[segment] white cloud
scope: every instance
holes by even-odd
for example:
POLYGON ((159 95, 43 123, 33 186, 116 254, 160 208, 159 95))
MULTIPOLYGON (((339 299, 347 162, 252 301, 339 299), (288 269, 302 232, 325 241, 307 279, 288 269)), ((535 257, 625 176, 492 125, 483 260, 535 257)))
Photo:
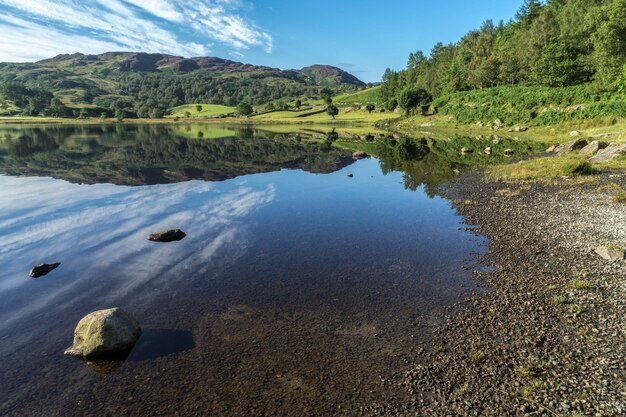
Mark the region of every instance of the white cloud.
POLYGON ((0 59, 4 61, 29 61, 51 57, 57 54, 74 52, 99 53, 109 50, 124 50, 156 52, 187 56, 207 55, 213 42, 218 42, 237 50, 259 47, 270 53, 273 46, 273 38, 238 13, 244 4, 237 0, 204 0, 193 2, 178 0, 97 0, 90 2, 71 0, 0 0, 0 59), (193 37, 193 42, 186 41, 186 37, 193 37))

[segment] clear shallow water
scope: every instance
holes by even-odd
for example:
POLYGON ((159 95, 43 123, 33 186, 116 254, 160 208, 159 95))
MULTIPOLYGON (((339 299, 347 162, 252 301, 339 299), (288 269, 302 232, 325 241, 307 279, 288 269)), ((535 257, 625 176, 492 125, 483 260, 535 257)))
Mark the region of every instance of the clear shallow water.
MULTIPOLYGON (((322 156, 325 174, 287 168, 309 168, 301 162, 315 160, 319 167, 320 157, 301 156, 301 143, 292 137, 280 138, 281 158, 269 151, 246 166, 247 174, 218 182, 175 181, 173 174, 164 184, 128 186, 119 172, 138 172, 145 168, 137 165, 125 171, 115 150, 107 149, 87 166, 115 160, 115 169, 109 167, 110 181, 100 173, 96 184, 71 183, 64 180, 23 172, 33 176, 0 176, 0 415, 348 415, 363 413, 368 404, 392 401, 399 394, 383 382, 418 360, 417 349, 427 342, 433 326, 440 322, 445 308, 474 287, 472 254, 486 249, 484 239, 466 231, 448 201, 427 195, 422 186, 415 191, 406 190, 403 172, 382 173, 380 160, 373 158, 352 163, 348 152, 337 149, 316 150, 322 156), (137 317, 145 332, 126 361, 104 368, 98 364, 88 364, 62 355, 71 342, 73 329, 82 316, 97 309, 121 306, 137 317), (146 240, 148 233, 172 227, 183 229, 189 237, 174 244, 155 244, 146 240), (39 262, 61 262, 62 265, 44 278, 31 279, 26 275, 30 267, 39 262)), ((6 155, 1 166, 47 166, 49 174, 76 181, 76 172, 47 163, 46 155, 60 162, 65 158, 77 160, 63 146, 7 161, 6 155)), ((205 171, 201 160, 150 158, 151 169, 158 166, 159 173, 205 171)), ((245 150, 250 143, 269 140, 259 135, 222 140, 245 150)), ((171 137, 156 129, 147 139, 166 146, 171 137)), ((89 139, 72 137, 71 148, 85 148, 89 139)), ((137 144, 138 132, 126 132, 124 145, 137 144)), ((221 159, 205 161, 217 173, 221 159)), ((57 131, 55 142, 71 140, 57 131)), ((106 144, 120 139, 115 137, 97 139, 106 144)))

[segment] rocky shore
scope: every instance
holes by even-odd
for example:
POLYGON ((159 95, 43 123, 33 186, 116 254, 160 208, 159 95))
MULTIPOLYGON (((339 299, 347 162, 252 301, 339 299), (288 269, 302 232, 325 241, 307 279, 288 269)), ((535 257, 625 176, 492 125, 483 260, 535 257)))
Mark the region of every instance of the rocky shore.
POLYGON ((626 173, 614 172, 578 179, 564 178, 549 183, 511 184, 484 181, 479 173, 463 175, 444 187, 442 193, 453 200, 468 224, 478 225, 477 231, 490 238, 490 250, 482 261, 498 270, 489 273, 475 271, 478 280, 482 280, 491 291, 476 294, 460 303, 445 325, 436 331, 432 348, 422 352, 423 361, 394 380, 410 401, 403 404, 388 404, 375 407, 374 414, 391 415, 457 416, 620 416, 626 413, 626 262, 609 263, 593 252, 600 245, 626 245, 626 205, 611 202, 611 194, 620 189, 626 189, 626 173))

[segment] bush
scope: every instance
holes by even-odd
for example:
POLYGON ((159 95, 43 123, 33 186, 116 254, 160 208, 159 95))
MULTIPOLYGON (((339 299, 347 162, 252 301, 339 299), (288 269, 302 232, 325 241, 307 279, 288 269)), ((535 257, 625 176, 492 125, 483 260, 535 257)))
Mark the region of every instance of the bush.
POLYGON ((593 175, 597 172, 590 163, 586 161, 576 163, 572 164, 566 167, 566 172, 572 175, 578 176, 579 175, 593 175))

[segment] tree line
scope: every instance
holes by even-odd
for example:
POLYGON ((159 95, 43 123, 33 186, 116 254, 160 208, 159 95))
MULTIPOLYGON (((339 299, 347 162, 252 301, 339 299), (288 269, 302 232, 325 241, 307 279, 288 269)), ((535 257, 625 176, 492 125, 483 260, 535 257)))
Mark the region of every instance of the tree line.
POLYGON ((416 91, 434 97, 456 92, 510 85, 560 87, 593 84, 598 91, 624 91, 626 87, 626 0, 525 0, 515 18, 506 23, 487 20, 479 29, 470 31, 457 42, 446 45, 439 43, 434 46, 428 55, 421 51, 410 53, 406 69, 399 71, 386 69, 381 90, 382 100, 389 109, 401 106, 400 99, 408 91, 415 95, 416 91))

